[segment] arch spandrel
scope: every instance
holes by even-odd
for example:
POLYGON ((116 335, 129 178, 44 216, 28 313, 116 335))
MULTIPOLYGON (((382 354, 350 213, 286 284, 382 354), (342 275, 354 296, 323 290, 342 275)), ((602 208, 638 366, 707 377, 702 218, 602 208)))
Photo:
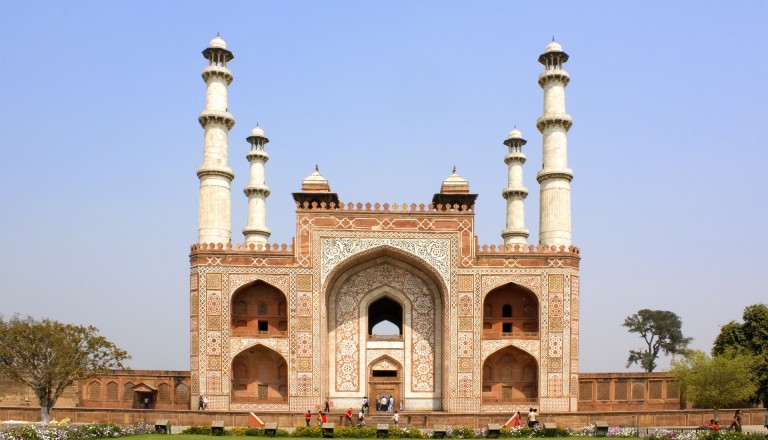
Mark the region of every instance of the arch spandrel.
POLYGON ((387 355, 383 355, 378 357, 369 363, 368 370, 375 370, 373 369, 393 371, 398 370, 402 370, 402 364, 395 359, 387 355))
POLYGON ((540 341, 537 340, 498 339, 500 340, 483 340, 482 342, 481 363, 485 361, 489 356, 507 347, 512 346, 517 348, 531 355, 536 361, 540 363, 541 356, 540 353, 540 341))
POLYGON ((234 273, 236 274, 229 274, 229 289, 230 297, 240 288, 246 285, 257 281, 261 281, 278 290, 287 298, 290 291, 290 276, 288 275, 247 274, 234 273))
POLYGON ((285 360, 289 359, 290 350, 289 349, 289 342, 288 338, 230 338, 229 362, 231 363, 235 357, 250 348, 261 345, 274 351, 281 355, 285 360))
POLYGON ((488 293, 497 288, 510 283, 518 285, 529 290, 541 301, 542 280, 540 275, 482 275, 481 282, 481 288, 482 300, 484 301, 488 293))
POLYGON ((439 285, 441 292, 448 292, 447 287, 450 283, 451 253, 451 239, 406 239, 372 238, 368 239, 337 237, 320 237, 321 285, 327 288, 332 283, 334 278, 359 262, 381 255, 390 255, 397 259, 405 261, 430 274, 439 285))

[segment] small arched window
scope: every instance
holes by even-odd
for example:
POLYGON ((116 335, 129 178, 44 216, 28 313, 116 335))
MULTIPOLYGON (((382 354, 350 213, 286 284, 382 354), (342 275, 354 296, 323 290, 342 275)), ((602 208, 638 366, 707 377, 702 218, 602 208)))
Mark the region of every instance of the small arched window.
POLYGON ((511 318, 513 314, 513 310, 511 305, 509 304, 504 304, 502 308, 502 317, 505 318, 511 318))

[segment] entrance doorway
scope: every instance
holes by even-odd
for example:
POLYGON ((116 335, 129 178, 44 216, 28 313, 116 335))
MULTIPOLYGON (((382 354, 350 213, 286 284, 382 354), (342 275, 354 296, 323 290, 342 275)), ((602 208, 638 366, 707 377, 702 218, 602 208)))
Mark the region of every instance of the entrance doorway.
POLYGON ((382 359, 373 364, 370 370, 369 377, 369 411, 374 412, 388 412, 390 398, 392 401, 391 408, 399 411, 402 400, 402 369, 392 361, 387 359, 382 359), (387 407, 382 407, 382 399, 387 398, 387 407))

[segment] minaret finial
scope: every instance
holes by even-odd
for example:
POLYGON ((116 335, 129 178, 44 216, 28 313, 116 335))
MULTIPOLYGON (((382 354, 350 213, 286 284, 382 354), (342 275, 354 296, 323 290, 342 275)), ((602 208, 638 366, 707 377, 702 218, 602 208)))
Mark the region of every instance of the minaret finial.
POLYGON ((453 167, 452 174, 456 174, 456 166, 454 165, 453 167))
POLYGON ((555 37, 553 34, 552 39, 553 43, 555 41, 555 37))
POLYGON ((318 172, 319 172, 319 167, 317 163, 315 166, 315 171, 318 172))
POLYGON ((217 32, 217 37, 220 37, 220 32, 217 32))

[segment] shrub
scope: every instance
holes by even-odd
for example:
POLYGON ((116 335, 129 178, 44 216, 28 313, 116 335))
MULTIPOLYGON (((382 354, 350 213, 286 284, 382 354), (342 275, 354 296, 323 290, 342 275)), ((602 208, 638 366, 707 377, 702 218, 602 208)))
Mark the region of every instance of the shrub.
POLYGON ((192 426, 182 431, 182 434, 197 435, 212 435, 212 430, 210 426, 192 426))

